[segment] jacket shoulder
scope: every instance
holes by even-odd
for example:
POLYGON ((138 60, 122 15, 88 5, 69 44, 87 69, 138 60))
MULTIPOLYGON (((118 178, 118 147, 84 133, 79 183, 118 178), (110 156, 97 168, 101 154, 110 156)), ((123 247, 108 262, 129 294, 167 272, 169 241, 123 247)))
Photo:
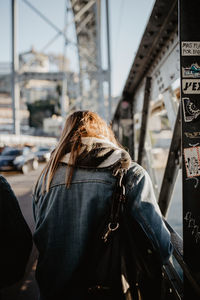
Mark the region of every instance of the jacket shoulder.
POLYGON ((125 179, 126 185, 128 189, 132 189, 134 186, 135 185, 139 183, 142 179, 143 178, 147 176, 148 178, 148 174, 147 172, 142 166, 135 162, 132 162, 130 167, 126 174, 125 179))
POLYGON ((1 202, 5 202, 7 198, 12 199, 14 199, 15 202, 16 200, 17 202, 16 197, 10 185, 6 179, 5 177, 4 179, 4 177, 0 175, 0 184, 1 198, 0 196, 1 202))
POLYGON ((6 179, 1 175, 0 176, 0 188, 3 189, 9 189, 10 187, 10 186, 6 179))

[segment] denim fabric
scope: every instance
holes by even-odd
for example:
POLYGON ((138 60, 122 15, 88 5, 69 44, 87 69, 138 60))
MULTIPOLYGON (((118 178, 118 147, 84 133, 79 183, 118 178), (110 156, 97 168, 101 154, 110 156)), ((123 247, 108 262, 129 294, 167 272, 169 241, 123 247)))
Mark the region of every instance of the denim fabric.
MULTIPOLYGON (((34 240, 39 252, 39 258, 36 273, 36 278, 40 287, 41 299, 57 299, 56 297, 70 279, 80 260, 81 256, 84 252, 91 230, 102 218, 109 210, 111 197, 116 180, 110 169, 75 169, 70 188, 68 190, 65 185, 66 165, 61 165, 58 169, 51 184, 51 187, 48 193, 41 194, 41 184, 39 184, 33 197, 33 208, 36 225, 34 235, 34 240)), ((137 220, 149 236, 158 252, 163 263, 165 263, 170 257, 172 250, 170 239, 170 234, 165 226, 155 198, 150 178, 146 171, 140 166, 134 163, 126 175, 126 189, 129 209, 131 216, 137 220)), ((75 295, 73 299, 79 299, 75 295)))

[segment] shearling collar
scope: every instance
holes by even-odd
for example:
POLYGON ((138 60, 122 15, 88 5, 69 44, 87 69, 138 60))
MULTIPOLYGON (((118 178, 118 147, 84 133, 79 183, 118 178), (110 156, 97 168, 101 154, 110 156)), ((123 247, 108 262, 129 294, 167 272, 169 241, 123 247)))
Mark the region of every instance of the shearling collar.
MULTIPOLYGON (((113 167, 118 170, 119 169, 126 171, 130 166, 131 162, 131 158, 128 152, 114 144, 107 139, 102 139, 94 137, 83 137, 81 140, 81 146, 80 155, 77 160, 76 166, 94 168, 102 168, 113 167)), ((70 154, 69 152, 62 157, 61 162, 64 163, 69 164, 70 154)))

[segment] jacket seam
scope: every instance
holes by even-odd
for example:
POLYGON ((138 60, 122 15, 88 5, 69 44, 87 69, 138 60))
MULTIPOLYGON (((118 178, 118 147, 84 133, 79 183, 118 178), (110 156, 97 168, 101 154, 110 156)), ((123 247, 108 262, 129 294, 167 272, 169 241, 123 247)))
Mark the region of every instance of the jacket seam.
MULTIPOLYGON (((112 185, 116 182, 110 182, 102 180, 98 180, 90 179, 92 180, 88 179, 90 180, 78 180, 74 182, 70 182, 72 183, 69 185, 73 185, 81 183, 102 183, 108 185, 112 185)), ((63 183, 57 183, 59 184, 55 184, 50 187, 50 189, 51 189, 58 186, 64 186, 67 184, 63 183)))

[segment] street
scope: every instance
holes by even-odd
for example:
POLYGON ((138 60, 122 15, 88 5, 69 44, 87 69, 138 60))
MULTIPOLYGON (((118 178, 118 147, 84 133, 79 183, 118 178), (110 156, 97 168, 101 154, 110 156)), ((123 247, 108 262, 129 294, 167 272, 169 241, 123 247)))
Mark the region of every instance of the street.
MULTIPOLYGON (((39 168, 34 171, 30 171, 28 174, 24 175, 20 173, 14 172, 0 172, 1 175, 5 177, 11 186, 14 192, 17 197, 20 206, 25 219, 32 232, 33 232, 34 228, 34 222, 32 210, 32 191, 35 183, 40 173, 44 166, 44 164, 39 164, 39 168)), ((38 300, 38 289, 37 285, 35 281, 34 274, 37 258, 37 251, 34 245, 32 251, 32 252, 28 263, 26 273, 22 281, 17 283, 13 286, 3 290, 2 293, 2 300, 38 300)))

